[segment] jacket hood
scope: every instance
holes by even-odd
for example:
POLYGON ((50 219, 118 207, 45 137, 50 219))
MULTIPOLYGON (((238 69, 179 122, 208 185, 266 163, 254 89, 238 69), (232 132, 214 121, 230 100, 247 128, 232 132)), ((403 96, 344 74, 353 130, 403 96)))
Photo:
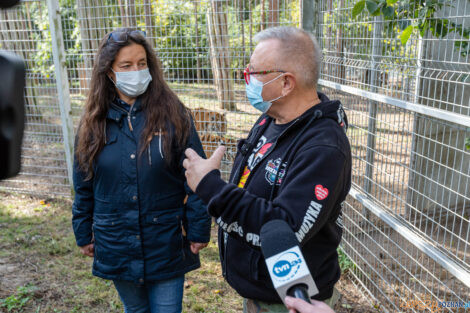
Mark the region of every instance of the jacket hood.
MULTIPOLYGON (((346 133, 348 126, 348 120, 345 112, 343 106, 339 100, 330 100, 327 96, 322 93, 318 92, 318 96, 321 101, 320 103, 310 108, 297 118, 298 122, 294 123, 299 126, 304 125, 305 122, 308 122, 311 118, 318 119, 325 118, 329 118, 335 120, 343 129, 346 133)), ((263 113, 255 124, 252 130, 256 132, 261 129, 263 129, 273 118, 268 115, 267 113, 263 113)))

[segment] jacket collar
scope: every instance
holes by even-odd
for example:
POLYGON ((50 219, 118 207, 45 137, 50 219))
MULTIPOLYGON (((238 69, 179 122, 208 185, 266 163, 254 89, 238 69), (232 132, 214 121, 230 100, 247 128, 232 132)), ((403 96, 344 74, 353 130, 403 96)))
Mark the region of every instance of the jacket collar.
MULTIPOLYGON (((310 108, 300 116, 296 118, 298 121, 293 123, 289 128, 296 127, 293 125, 299 125, 313 117, 318 118, 330 118, 336 121, 346 131, 348 124, 347 118, 342 105, 339 100, 330 100, 325 94, 318 92, 318 95, 321 102, 318 104, 310 108)), ((255 125, 255 128, 264 128, 265 124, 269 124, 273 118, 264 113, 260 117, 255 125)))
MULTIPOLYGON (((123 117, 128 115, 128 111, 132 107, 122 100, 120 98, 116 97, 110 104, 108 110, 106 118, 118 122, 120 122, 123 117)), ((132 108, 133 108, 134 113, 138 112, 142 110, 141 98, 139 96, 134 104, 132 108)))

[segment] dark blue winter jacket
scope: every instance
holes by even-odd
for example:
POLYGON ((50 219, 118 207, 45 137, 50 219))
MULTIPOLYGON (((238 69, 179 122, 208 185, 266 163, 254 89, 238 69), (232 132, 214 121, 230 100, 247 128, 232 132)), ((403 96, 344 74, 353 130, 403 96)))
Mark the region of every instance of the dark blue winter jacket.
MULTIPOLYGON (((156 132, 150 144, 150 149, 139 155, 140 143, 140 136, 145 124, 145 116, 138 98, 129 114, 129 106, 117 98, 110 105, 106 119, 106 144, 94 161, 94 177, 86 182, 84 173, 79 170, 75 160, 73 178, 75 193, 72 222, 77 245, 83 246, 94 242, 93 275, 107 279, 132 281, 138 283, 169 279, 179 276, 200 266, 199 255, 192 254, 189 248, 189 241, 204 243, 210 240, 210 219, 205 205, 187 186, 182 165, 184 149, 181 153, 178 168, 170 170, 165 164, 159 132, 156 132), (183 201, 188 194, 186 205, 183 201)), ((194 126, 192 126, 191 133, 187 146, 192 148, 205 158, 204 153, 194 126)))
POLYGON ((237 186, 250 156, 265 131, 274 120, 264 113, 255 124, 247 138, 240 140, 229 183, 223 182, 217 169, 209 173, 199 183, 196 192, 208 205, 209 213, 217 218, 219 226, 219 245, 223 274, 230 285, 243 297, 270 302, 282 302, 272 284, 260 247, 259 233, 263 224, 274 219, 284 219, 294 230, 309 269, 319 290, 314 299, 323 300, 331 297, 334 285, 340 277, 337 250, 342 234, 341 206, 351 187, 351 153, 349 141, 345 133, 347 122, 342 106, 339 101, 331 101, 324 95, 319 93, 321 103, 314 106, 290 123, 251 171, 243 189, 237 186))

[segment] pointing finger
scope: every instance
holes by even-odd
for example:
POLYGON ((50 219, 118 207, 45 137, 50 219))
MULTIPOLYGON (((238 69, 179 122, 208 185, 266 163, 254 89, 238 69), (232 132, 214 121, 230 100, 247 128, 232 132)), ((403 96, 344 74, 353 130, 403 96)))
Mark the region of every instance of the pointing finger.
POLYGON ((195 159, 200 158, 199 156, 193 149, 189 148, 185 150, 185 154, 188 159, 191 160, 195 159))
POLYGON ((189 161, 190 163, 189 159, 185 158, 182 165, 187 171, 189 167, 189 161))
POLYGON ((222 159, 224 155, 226 149, 225 146, 219 146, 215 151, 211 157, 210 160, 214 162, 219 168, 222 159))

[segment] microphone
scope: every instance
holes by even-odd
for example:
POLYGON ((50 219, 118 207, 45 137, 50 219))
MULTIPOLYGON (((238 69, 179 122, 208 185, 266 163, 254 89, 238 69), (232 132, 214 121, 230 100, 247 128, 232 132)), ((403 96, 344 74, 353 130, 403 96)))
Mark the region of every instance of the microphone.
POLYGON ((276 290, 283 302, 287 295, 298 298, 310 303, 310 298, 318 293, 318 289, 310 273, 297 241, 295 234, 288 224, 282 220, 272 220, 263 225, 260 232, 261 247, 271 279, 276 290))

